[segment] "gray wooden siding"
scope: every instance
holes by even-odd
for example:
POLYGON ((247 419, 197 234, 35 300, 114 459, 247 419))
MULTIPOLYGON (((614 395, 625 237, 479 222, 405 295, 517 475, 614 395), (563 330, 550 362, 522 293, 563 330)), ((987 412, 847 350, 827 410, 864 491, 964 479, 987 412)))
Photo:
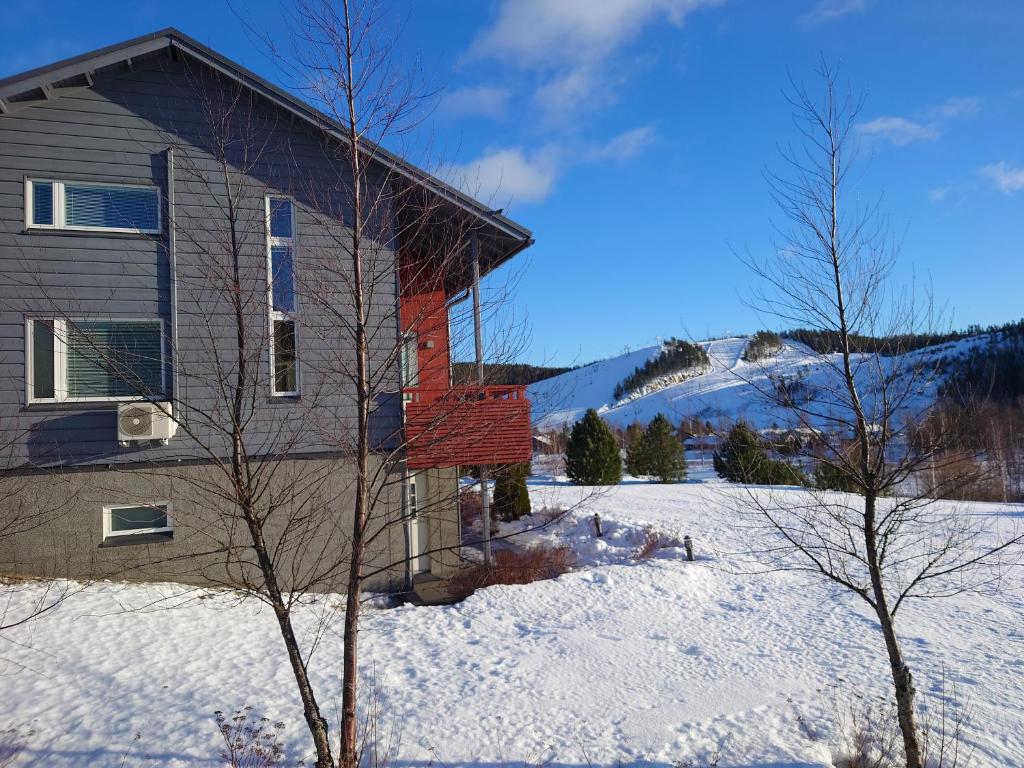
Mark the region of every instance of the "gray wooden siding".
MULTIPOLYGON (((228 420, 228 407, 219 393, 220 380, 234 374, 235 327, 227 294, 215 277, 226 265, 225 189, 207 117, 236 92, 195 63, 174 62, 164 54, 135 62, 135 68, 99 73, 92 87, 0 117, 0 443, 12 464, 102 464, 200 457, 204 454, 181 430, 168 447, 146 444, 123 449, 116 442, 115 406, 105 404, 25 405, 25 314, 171 319, 171 277, 165 212, 163 236, 144 236, 24 231, 24 178, 33 176, 159 185, 167 205, 167 146, 175 146, 175 198, 177 225, 178 396, 196 409, 182 415, 201 443, 225 450, 218 428, 228 420)), ((344 216, 337 191, 344 174, 319 132, 262 101, 246 104, 233 123, 231 187, 241 191, 239 236, 245 256, 241 269, 247 317, 248 366, 258 371, 260 386, 251 404, 250 450, 263 453, 311 454, 343 448, 355 428, 354 390, 342 374, 354 365, 352 343, 330 312, 309 296, 331 292, 334 307, 349 307, 343 244, 347 229, 322 212, 344 216), (297 200, 301 398, 270 398, 263 200, 266 194, 288 194, 297 200)), ((393 251, 378 243, 371 265, 375 295, 371 308, 375 368, 382 366, 398 336, 393 251)), ((389 391, 375 411, 375 426, 381 438, 402 425, 396 365, 386 376, 389 391)))

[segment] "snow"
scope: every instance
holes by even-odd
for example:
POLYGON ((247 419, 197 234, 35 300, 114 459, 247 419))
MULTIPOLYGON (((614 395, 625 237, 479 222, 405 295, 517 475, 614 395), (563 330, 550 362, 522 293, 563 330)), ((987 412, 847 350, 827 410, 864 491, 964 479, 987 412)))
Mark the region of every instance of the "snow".
MULTIPOLYGON (((385 608, 382 599, 369 603, 361 632, 363 677, 375 688, 397 738, 395 766, 515 766, 547 762, 560 766, 664 766, 721 752, 720 766, 795 768, 829 765, 835 733, 830 712, 845 707, 852 696, 881 697, 887 693, 885 660, 876 621, 855 599, 793 573, 745 573, 726 555, 741 543, 725 485, 692 467, 690 483, 657 486, 630 479, 613 488, 575 488, 560 478, 536 478, 531 488, 535 509, 558 506, 571 509, 557 524, 524 535, 525 540, 571 545, 580 558, 577 569, 553 581, 484 589, 455 606, 385 608), (674 537, 693 536, 698 560, 688 563, 680 549, 669 548, 642 562, 633 556, 649 529, 674 537), (606 536, 594 538, 591 517, 600 514, 606 536)), ((308 756, 298 701, 270 610, 230 593, 177 586, 103 583, 73 593, 59 610, 0 638, 0 725, 27 733, 20 765, 80 766, 215 766, 219 747, 211 713, 250 704, 257 713, 283 720, 287 765, 308 756)), ((1024 766, 1024 589, 1019 582, 1007 582, 999 595, 957 597, 908 608, 899 625, 918 689, 934 704, 943 672, 973 713, 967 736, 979 766, 1024 766)), ((340 598, 326 595, 298 611, 299 632, 307 646, 320 636, 311 667, 325 710, 334 724, 340 685, 340 598)), ((1009 520, 1024 518, 1024 506, 976 504, 969 511, 1009 520)), ((519 527, 540 521, 540 512, 519 527)))
MULTIPOLYGON (((801 378, 819 396, 837 385, 838 355, 818 355, 804 345, 784 338, 782 350, 776 356, 749 364, 742 359, 749 337, 738 337, 697 343, 707 352, 711 363, 710 371, 645 394, 616 402, 613 397, 614 387, 638 366, 659 353, 660 347, 651 347, 596 363, 529 385, 528 395, 531 400, 535 423, 542 427, 555 428, 579 420, 587 408, 595 408, 606 420, 623 427, 634 421, 646 423, 660 413, 677 423, 684 417, 697 416, 714 424, 723 418, 731 422, 742 418, 757 428, 797 426, 792 413, 766 402, 764 392, 773 390, 772 377, 801 378)), ((883 359, 887 371, 921 357, 961 355, 973 346, 986 342, 988 337, 983 335, 920 350, 909 354, 904 361, 899 358, 883 359)), ((933 402, 940 379, 936 377, 924 383, 897 416, 913 415, 933 402)), ((869 356, 854 356, 862 391, 871 407, 871 385, 877 378, 869 356)), ((814 407, 820 411, 822 425, 830 411, 848 412, 848 408, 821 403, 814 407)))

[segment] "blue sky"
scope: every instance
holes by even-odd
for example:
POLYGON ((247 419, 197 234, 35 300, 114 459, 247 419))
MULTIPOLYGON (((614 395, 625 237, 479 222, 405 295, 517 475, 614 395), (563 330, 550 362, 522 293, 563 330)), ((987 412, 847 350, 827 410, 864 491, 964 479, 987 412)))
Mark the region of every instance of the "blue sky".
MULTIPOLYGON (((839 63, 845 79, 868 96, 858 133, 871 162, 858 183, 866 199, 884 193, 883 206, 902 245, 897 280, 927 282, 956 325, 998 323, 1024 316, 1024 5, 1017 0, 599 0, 394 0, 395 18, 404 21, 400 48, 419 60, 425 82, 444 91, 418 133, 391 147, 425 163, 441 158, 483 195, 534 231, 537 239, 519 280, 514 309, 533 328, 526 358, 537 363, 577 363, 608 356, 663 336, 700 337, 774 326, 744 305, 752 280, 733 252, 767 253, 775 215, 763 177, 765 167, 778 167, 777 146, 796 137, 782 92, 788 74, 809 81, 819 54, 839 63)), ((36 1, 8 0, 0 10, 0 74, 6 75, 166 26, 174 26, 274 80, 275 66, 222 2, 51 3, 41 26, 36 1)), ((280 30, 281 3, 236 2, 257 29, 280 30)))

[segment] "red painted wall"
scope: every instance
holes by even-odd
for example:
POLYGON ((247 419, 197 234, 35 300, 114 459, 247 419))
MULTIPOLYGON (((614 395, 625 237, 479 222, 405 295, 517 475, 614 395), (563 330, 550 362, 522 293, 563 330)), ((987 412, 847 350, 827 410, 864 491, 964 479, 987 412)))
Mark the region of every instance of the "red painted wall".
POLYGON ((401 331, 414 331, 417 336, 417 353, 419 373, 419 387, 430 390, 447 390, 450 385, 449 336, 448 313, 445 305, 447 298, 444 289, 423 279, 415 280, 413 276, 427 271, 420 269, 413 269, 409 264, 403 264, 399 274, 402 281, 400 316, 401 331))

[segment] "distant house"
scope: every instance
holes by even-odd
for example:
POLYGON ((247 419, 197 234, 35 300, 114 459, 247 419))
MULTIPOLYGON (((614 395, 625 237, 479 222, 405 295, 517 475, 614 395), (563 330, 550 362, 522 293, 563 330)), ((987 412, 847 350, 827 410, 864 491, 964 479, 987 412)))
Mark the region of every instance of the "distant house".
MULTIPOLYGON (((0 80, 0 426, 7 478, 18 478, 4 504, 46 505, 57 486, 67 491, 51 515, 0 539, 0 572, 87 577, 115 575, 203 583, 229 583, 244 578, 245 539, 210 470, 228 455, 226 445, 207 449, 217 431, 190 410, 190 404, 216 403, 218 339, 234 340, 230 317, 204 296, 202 244, 219 213, 215 190, 223 183, 211 158, 212 134, 203 108, 241 90, 247 95, 245 118, 267 128, 259 159, 236 168, 255 233, 243 243, 242 277, 266 334, 253 356, 266 384, 247 406, 256 437, 247 449, 279 462, 280 483, 304 473, 321 479, 292 504, 307 509, 301 532, 275 530, 290 581, 305 579, 307 552, 342 547, 351 519, 351 464, 344 436, 310 429, 289 433, 290 424, 353 421, 353 393, 340 391, 325 372, 324 359, 345 359, 344 320, 303 300, 302 275, 313 268, 310 246, 345 229, 345 213, 326 221, 315 180, 336 162, 344 131, 312 107, 176 30, 169 29, 0 80)), ((378 147, 371 161, 418 194, 445 219, 473 231, 475 248, 465 248, 466 269, 439 277, 412 267, 428 233, 379 235, 379 305, 393 308, 373 319, 383 336, 403 341, 403 355, 386 377, 394 396, 375 403, 373 417, 382 440, 407 440, 406 460, 388 466, 405 521, 374 540, 375 588, 400 588, 416 573, 444 574, 458 563, 457 466, 529 460, 529 406, 522 387, 451 389, 447 307, 474 285, 471 257, 484 275, 532 243, 530 231, 378 147), (468 416, 438 435, 438 415, 454 401, 469 403, 468 416)), ((329 590, 342 583, 337 573, 314 585, 329 590)))

